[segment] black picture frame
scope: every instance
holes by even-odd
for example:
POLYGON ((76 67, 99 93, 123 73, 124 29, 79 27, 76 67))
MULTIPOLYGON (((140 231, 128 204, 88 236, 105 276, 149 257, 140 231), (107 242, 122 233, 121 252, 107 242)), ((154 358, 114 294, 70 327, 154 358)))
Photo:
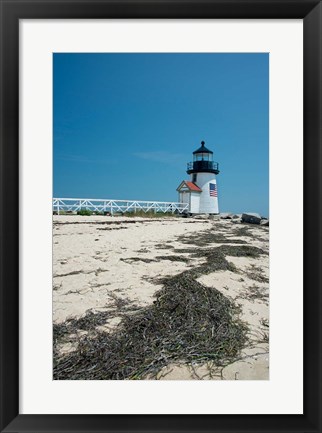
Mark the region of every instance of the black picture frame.
POLYGON ((0 432, 186 432, 321 432, 321 377, 321 213, 321 113, 321 62, 322 58, 321 19, 321 2, 313 0, 181 0, 117 0, 44 0, 40 1, 24 0, 0 0, 1 22, 1 103, 0 206, 1 350, 0 432), (228 18, 303 19, 304 25, 304 313, 305 320, 304 333, 304 415, 96 415, 19 415, 19 408, 19 97, 19 20, 25 18, 33 19, 160 18, 228 18))

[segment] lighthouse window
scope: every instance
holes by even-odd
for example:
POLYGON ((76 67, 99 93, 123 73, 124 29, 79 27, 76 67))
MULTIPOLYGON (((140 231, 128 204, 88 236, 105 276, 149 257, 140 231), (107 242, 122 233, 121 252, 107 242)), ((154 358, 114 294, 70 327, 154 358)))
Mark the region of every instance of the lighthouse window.
POLYGON ((199 161, 209 161, 210 155, 209 153, 199 153, 198 155, 197 153, 196 160, 199 161))
POLYGON ((194 184, 197 180, 197 175, 198 174, 194 173, 192 178, 192 182, 194 182, 194 184))

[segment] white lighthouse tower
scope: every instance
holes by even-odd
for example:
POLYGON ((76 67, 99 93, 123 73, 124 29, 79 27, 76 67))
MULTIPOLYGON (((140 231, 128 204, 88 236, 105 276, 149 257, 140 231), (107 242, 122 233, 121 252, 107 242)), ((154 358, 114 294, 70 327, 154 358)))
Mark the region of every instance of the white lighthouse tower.
POLYGON ((219 167, 218 163, 213 161, 213 152, 205 147, 205 142, 202 140, 201 145, 197 150, 193 152, 193 162, 189 162, 187 166, 187 173, 191 177, 189 181, 182 181, 177 190, 179 193, 179 201, 182 203, 189 203, 189 213, 196 214, 200 213, 215 214, 219 214, 218 197, 218 193, 216 175, 219 174, 219 167))

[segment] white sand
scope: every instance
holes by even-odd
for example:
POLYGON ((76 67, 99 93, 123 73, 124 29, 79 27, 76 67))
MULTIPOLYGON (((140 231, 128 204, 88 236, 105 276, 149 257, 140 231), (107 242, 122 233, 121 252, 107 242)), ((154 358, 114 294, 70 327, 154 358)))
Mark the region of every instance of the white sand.
MULTIPOLYGON (((200 263, 200 259, 190 258, 188 263, 156 258, 160 256, 179 254, 166 247, 185 248, 190 245, 183 244, 176 239, 178 236, 195 234, 201 231, 212 229, 230 239, 244 239, 249 244, 268 250, 268 228, 251 226, 251 230, 256 237, 234 237, 235 230, 243 226, 227 220, 202 220, 170 218, 151 219, 143 218, 110 217, 54 216, 54 241, 53 317, 54 323, 60 323, 71 317, 79 317, 88 310, 103 311, 114 301, 112 296, 132 300, 136 305, 143 306, 153 303, 155 292, 162 287, 154 279, 179 273, 200 263)), ((226 257, 238 267, 238 273, 223 271, 201 276, 198 281, 210 287, 214 287, 241 305, 241 318, 249 324, 251 344, 242 351, 242 359, 222 369, 209 364, 201 366, 171 365, 163 369, 157 377, 162 380, 197 379, 221 379, 234 380, 255 379, 259 380, 268 379, 268 367, 269 363, 267 338, 269 331, 268 284, 265 280, 269 273, 268 255, 257 259, 242 257, 226 257), (257 297, 259 289, 263 296, 257 297)), ((115 317, 102 328, 108 332, 115 328, 120 320, 115 317)), ((60 349, 66 353, 73 348, 66 345, 60 349)))

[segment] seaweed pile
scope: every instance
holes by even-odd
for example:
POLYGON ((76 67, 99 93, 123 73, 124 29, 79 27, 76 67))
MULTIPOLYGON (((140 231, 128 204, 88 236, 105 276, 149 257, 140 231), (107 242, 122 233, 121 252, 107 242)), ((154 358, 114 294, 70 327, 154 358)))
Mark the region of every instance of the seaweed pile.
MULTIPOLYGON (((238 318, 238 310, 232 302, 215 289, 206 287, 196 281, 189 275, 182 274, 170 278, 156 296, 154 304, 129 315, 124 316, 121 324, 114 332, 110 333, 96 331, 81 338, 75 351, 61 357, 54 349, 54 379, 104 380, 113 379, 142 379, 148 374, 155 374, 164 366, 173 361, 198 362, 213 360, 218 365, 225 365, 235 359, 246 341, 247 327, 238 318)), ((56 343, 59 342, 59 334, 56 329, 56 343)))
MULTIPOLYGON (((192 244, 196 245, 200 247, 207 246, 212 243, 229 244, 247 244, 246 240, 238 239, 233 239, 225 237, 223 233, 216 232, 212 229, 208 229, 210 230, 205 230, 192 235, 188 237, 184 235, 178 237, 178 240, 182 243, 188 244, 192 244)), ((237 234, 233 233, 236 236, 241 236, 238 231, 237 234)))
MULTIPOLYGON (((184 272, 186 275, 190 275, 196 278, 200 276, 219 271, 225 271, 238 272, 238 271, 235 265, 227 260, 226 256, 237 257, 244 257, 257 258, 261 255, 267 255, 267 252, 260 248, 246 245, 222 245, 215 248, 179 248, 172 250, 176 253, 189 253, 191 257, 198 258, 202 258, 206 260, 205 262, 191 269, 184 272)), ((168 279, 161 279, 160 282, 166 281, 168 279)))

